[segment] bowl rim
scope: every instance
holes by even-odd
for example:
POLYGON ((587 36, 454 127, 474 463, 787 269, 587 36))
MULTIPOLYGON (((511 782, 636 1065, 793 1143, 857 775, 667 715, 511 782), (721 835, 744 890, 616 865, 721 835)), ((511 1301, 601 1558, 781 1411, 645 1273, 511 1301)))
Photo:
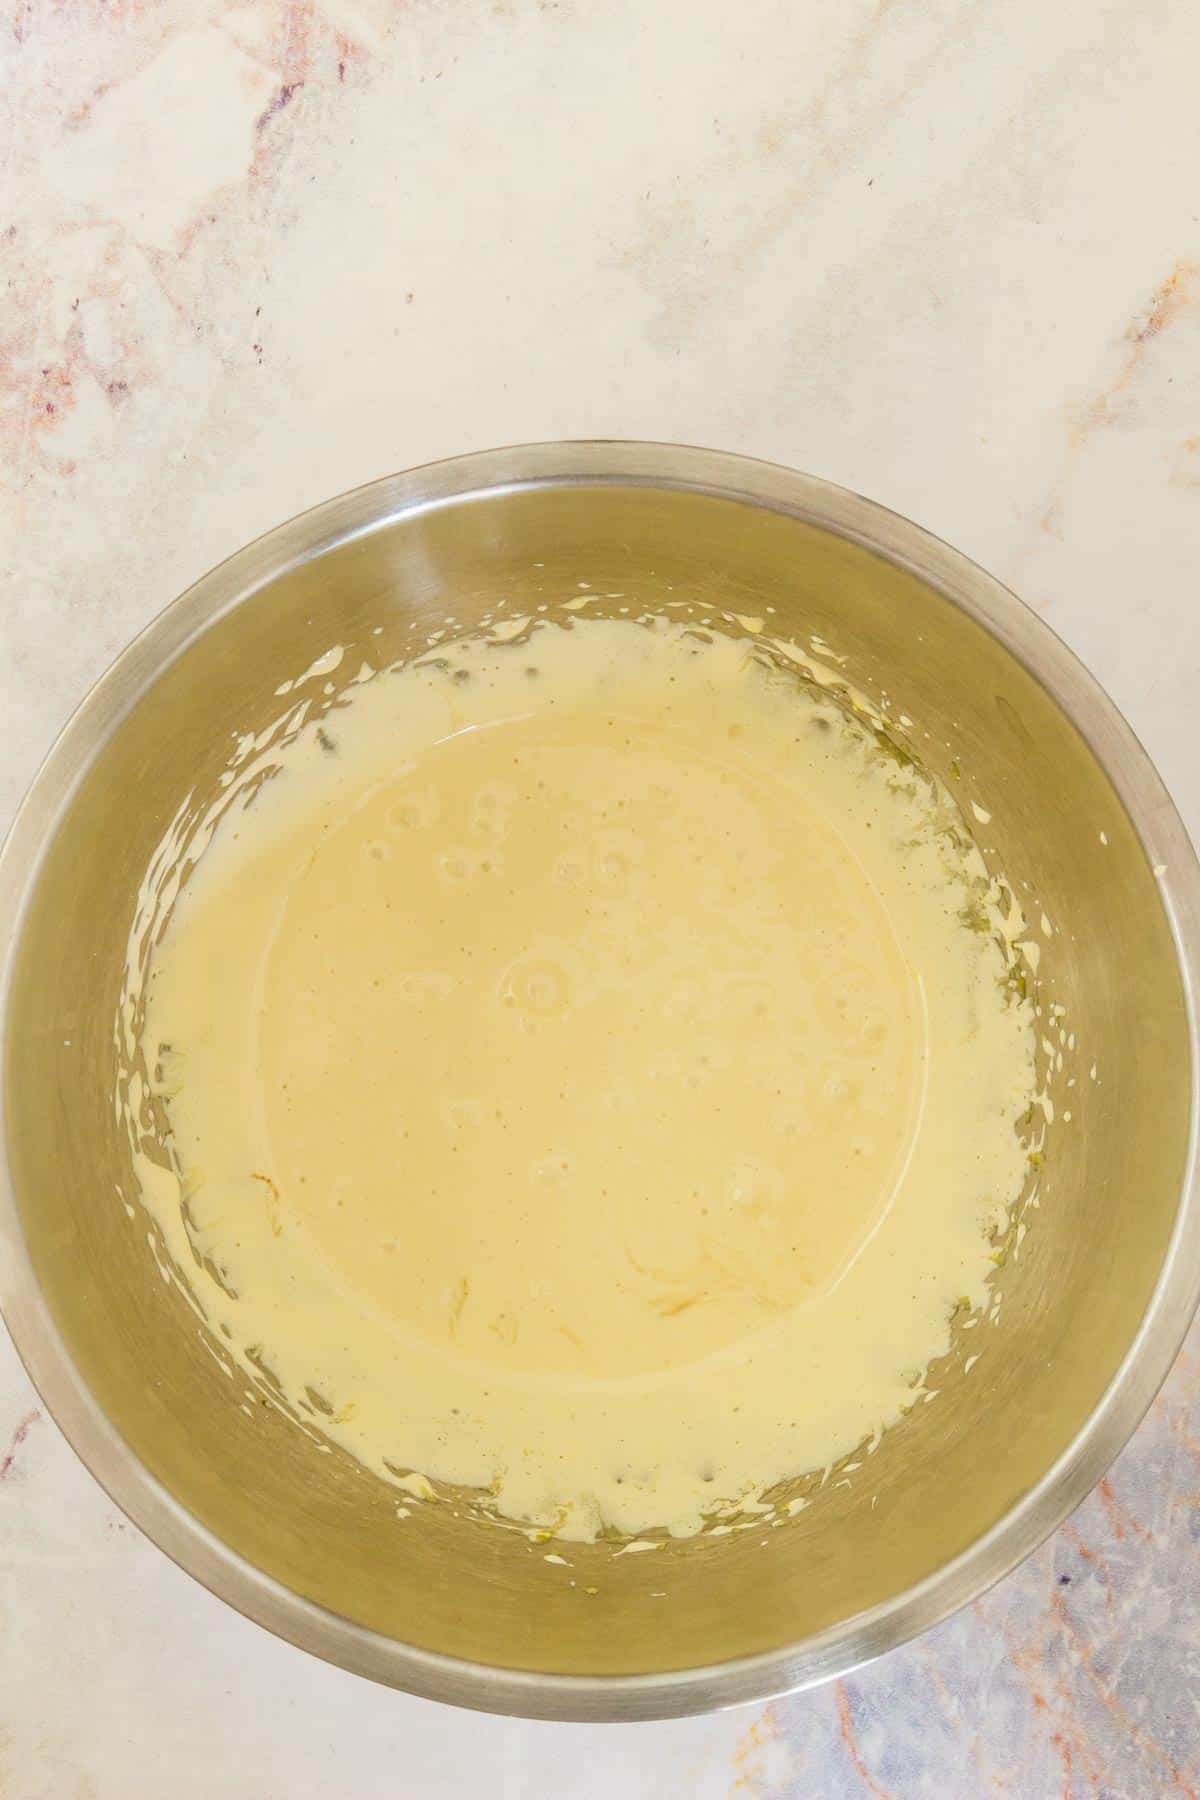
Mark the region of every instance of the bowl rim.
MULTIPOLYGON (((1112 785, 1153 867, 1172 932, 1188 1021, 1190 1129, 1178 1210, 1158 1280, 1135 1336, 1104 1394, 1074 1440, 1028 1492, 980 1538, 913 1587, 793 1645, 707 1666, 644 1674, 581 1676, 481 1664, 408 1645, 332 1613, 255 1567, 194 1518, 145 1467, 111 1424, 75 1366, 39 1287, 20 1224, 0 1122, 0 1304, 14 1345, 45 1406, 89 1471, 126 1515, 173 1560, 231 1606, 285 1640, 344 1668, 423 1697, 502 1714, 575 1721, 634 1720, 682 1716, 765 1699, 836 1678, 918 1635, 977 1597, 1045 1541, 1087 1494, 1139 1424, 1170 1369, 1200 1299, 1200 1026, 1200 866, 1185 827, 1146 751, 1105 691, 1043 619, 973 561, 921 527, 854 492, 779 465, 721 451, 663 443, 595 439, 518 445, 434 462, 360 486, 298 515, 229 556, 158 613, 97 681, 61 730, 19 807, 0 856, 0 1028, 7 1020, 9 987, 25 907, 64 810, 93 759, 143 692, 197 635, 285 571, 406 516, 519 488, 608 484, 692 491, 782 513, 842 536, 918 577, 973 618, 1025 666, 1079 731, 1112 785)), ((0 1038, 0 1087, 4 1079, 5 1032, 0 1038)))

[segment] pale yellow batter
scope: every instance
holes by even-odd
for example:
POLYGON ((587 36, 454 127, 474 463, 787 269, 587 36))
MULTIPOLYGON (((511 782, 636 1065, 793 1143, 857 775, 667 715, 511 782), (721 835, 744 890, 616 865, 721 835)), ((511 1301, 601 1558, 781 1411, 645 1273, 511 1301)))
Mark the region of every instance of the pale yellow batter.
POLYGON ((296 735, 250 809, 231 806, 182 891, 151 966, 144 1035, 167 1101, 179 1180, 142 1163, 145 1194, 171 1249, 239 1357, 374 1469, 489 1488, 499 1513, 587 1538, 599 1529, 696 1531, 706 1509, 831 1461, 897 1418, 929 1360, 946 1349, 954 1304, 984 1299, 992 1228, 1019 1194, 1026 1154, 1014 1127, 1034 1084, 1030 1009, 1013 998, 999 941, 976 927, 995 896, 946 796, 881 750, 871 725, 724 635, 578 618, 505 643, 482 637, 438 646, 436 661, 380 675, 296 735))

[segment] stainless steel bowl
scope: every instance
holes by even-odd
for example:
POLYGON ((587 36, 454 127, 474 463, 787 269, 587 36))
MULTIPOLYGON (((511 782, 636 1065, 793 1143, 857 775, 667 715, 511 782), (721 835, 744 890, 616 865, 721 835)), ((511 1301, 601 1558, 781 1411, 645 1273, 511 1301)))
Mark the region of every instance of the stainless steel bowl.
POLYGON ((106 1490, 165 1551, 235 1607, 297 1644, 370 1677, 449 1702, 546 1718, 629 1719, 695 1712, 818 1682, 900 1643, 978 1594, 1036 1546, 1079 1501, 1132 1432, 1169 1367, 1198 1299, 1200 1242, 1195 1164, 1200 876, 1183 828, 1151 764, 1103 692, 1049 630, 989 576, 918 528, 862 499, 775 466, 679 447, 596 443, 531 446, 456 460, 385 480, 316 508, 232 557, 166 610, 101 680, 60 738, 28 795, 0 862, 0 912, 5 938, 3 1071, 6 1129, 0 1212, 0 1299, 19 1350, 55 1419, 106 1490), (272 692, 336 641, 348 647, 344 669, 400 651, 412 614, 475 616, 501 593, 519 610, 583 581, 645 604, 694 595, 746 614, 772 607, 779 631, 832 644, 857 682, 911 716, 928 764, 986 800, 1001 864, 1063 928, 1046 946, 1041 971, 1100 1081, 1081 1081, 1071 1123, 1055 1122, 1047 1146, 1043 1199, 1019 1257, 1000 1271, 1001 1322, 976 1333, 987 1352, 966 1380, 957 1355, 938 1374, 943 1393, 892 1430, 855 1480, 827 1483, 811 1506, 779 1529, 673 1543, 653 1556, 612 1559, 611 1547, 572 1547, 575 1588, 524 1538, 432 1506, 396 1529, 393 1492, 342 1454, 324 1455, 274 1407, 243 1411, 176 1288, 161 1279, 137 1207, 131 1222, 117 1194, 131 1189, 112 1106, 113 1019, 134 894, 152 848, 185 793, 215 784, 233 733, 265 722, 279 705, 272 692))

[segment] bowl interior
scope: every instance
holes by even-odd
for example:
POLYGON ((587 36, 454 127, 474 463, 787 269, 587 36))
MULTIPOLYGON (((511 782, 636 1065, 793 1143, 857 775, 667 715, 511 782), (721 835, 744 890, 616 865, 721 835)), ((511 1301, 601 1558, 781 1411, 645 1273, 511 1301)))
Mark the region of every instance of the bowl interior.
MULTIPOLYGON (((1169 1245, 1188 1153, 1190 1073, 1186 1005, 1172 933, 1149 858, 1092 749, 1018 657, 928 580, 817 522, 710 491, 609 481, 471 491, 330 540, 283 569, 251 551, 225 583, 233 601, 193 631, 160 673, 151 639, 125 672, 137 691, 62 805, 22 918, 9 989, 5 1097, 9 1167, 27 1249, 67 1354, 120 1439, 186 1513, 258 1572, 381 1637, 478 1664, 568 1675, 634 1675, 699 1667, 794 1645, 911 1589, 990 1529, 1041 1479, 1090 1417, 1136 1334, 1169 1245), (784 1526, 666 1544, 653 1555, 614 1558, 611 1545, 571 1546, 567 1572, 521 1534, 483 1526, 466 1507, 427 1506, 398 1526, 394 1492, 341 1453, 324 1453, 276 1406, 243 1408, 193 1311, 160 1272, 113 1114, 114 1021, 134 898, 151 852, 185 795, 214 789, 235 734, 267 725, 281 709, 275 690, 337 642, 347 650, 333 682, 404 653, 414 615, 439 625, 447 610, 467 625, 502 595, 518 614, 574 596, 580 581, 610 596, 611 611, 689 599, 756 616, 806 647, 815 636, 845 660, 845 675, 886 705, 900 735, 957 792, 992 815, 980 837, 1035 921, 1049 917, 1036 984, 1047 1042, 1077 1081, 1048 1131, 1037 1209, 995 1280, 1003 1296, 998 1323, 979 1325, 945 1362, 937 1403, 918 1406, 855 1471, 836 1472, 784 1526)), ((371 1672, 409 1680, 384 1654, 371 1672)), ((237 1581, 225 1565, 217 1584, 237 1602, 237 1581)))

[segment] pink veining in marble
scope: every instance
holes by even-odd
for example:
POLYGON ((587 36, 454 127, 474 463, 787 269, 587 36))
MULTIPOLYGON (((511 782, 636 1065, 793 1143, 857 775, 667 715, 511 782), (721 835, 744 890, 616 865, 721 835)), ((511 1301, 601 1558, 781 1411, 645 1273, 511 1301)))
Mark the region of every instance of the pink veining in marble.
POLYGON ((43 1418, 41 1411, 35 1408, 29 1410, 18 1422, 13 1431, 6 1450, 0 1458, 0 1481, 7 1479, 15 1470, 20 1449, 33 1425, 43 1418))

